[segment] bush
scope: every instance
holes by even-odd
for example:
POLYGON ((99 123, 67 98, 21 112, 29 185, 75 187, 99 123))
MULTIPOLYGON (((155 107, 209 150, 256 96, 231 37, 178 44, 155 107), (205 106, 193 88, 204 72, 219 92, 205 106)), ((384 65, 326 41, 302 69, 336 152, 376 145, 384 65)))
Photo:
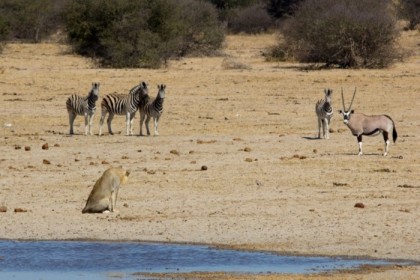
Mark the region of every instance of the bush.
POLYGON ((1 17, 0 24, 0 34, 5 40, 16 39, 35 42, 38 42, 44 38, 57 31, 60 25, 60 10, 62 5, 68 1, 66 0, 39 0, 35 1, 31 0, 0 0, 0 9, 1 17))
POLYGON ((420 22, 420 0, 400 0, 399 7, 399 14, 401 18, 408 20, 409 23, 407 28, 413 31, 420 22))
POLYGON ((296 12, 295 16, 288 21, 283 30, 285 40, 283 46, 286 53, 290 53, 300 62, 324 63, 328 66, 335 65, 342 67, 363 67, 367 68, 386 67, 396 58, 397 54, 394 45, 398 35, 396 28, 396 20, 390 10, 390 2, 385 0, 360 0, 356 1, 340 0, 306 0, 296 12))
POLYGON ((232 17, 228 24, 228 28, 230 32, 237 33, 243 32, 247 33, 254 34, 267 31, 273 25, 273 21, 264 8, 261 4, 256 4, 243 8, 239 8, 235 10, 235 16, 232 17))
POLYGON ((304 1, 302 0, 265 0, 265 7, 267 11, 268 14, 277 19, 293 15, 298 6, 300 2, 304 1))
POLYGON ((200 1, 188 0, 157 0, 153 1, 143 0, 134 1, 126 0, 73 0, 65 10, 66 26, 70 41, 77 53, 97 58, 104 65, 115 67, 158 67, 168 59, 194 53, 208 53, 220 47, 224 39, 224 34, 218 22, 216 10, 211 4, 200 1))

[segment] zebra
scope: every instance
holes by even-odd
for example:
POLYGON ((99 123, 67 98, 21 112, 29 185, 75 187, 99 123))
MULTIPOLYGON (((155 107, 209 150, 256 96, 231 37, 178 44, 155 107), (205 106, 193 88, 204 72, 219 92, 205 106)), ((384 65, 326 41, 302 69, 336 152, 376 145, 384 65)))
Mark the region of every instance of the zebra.
POLYGON ((66 105, 69 116, 70 131, 69 134, 72 135, 74 134, 73 125, 75 118, 79 115, 84 115, 85 121, 85 135, 89 134, 92 135, 93 118, 96 110, 96 102, 99 96, 99 89, 100 83, 96 83, 94 82, 91 89, 86 97, 84 97, 74 94, 69 97, 66 102, 66 105))
POLYGON ((321 137, 321 127, 322 125, 323 135, 324 139, 329 139, 329 127, 330 121, 333 115, 333 109, 331 100, 332 92, 334 92, 330 89, 325 89, 324 91, 325 95, 325 99, 322 99, 317 102, 315 108, 316 113, 318 121, 318 139, 322 138, 321 137))
POLYGON ((161 116, 163 112, 163 101, 164 103, 166 85, 162 84, 157 86, 158 88, 158 92, 156 97, 152 102, 148 101, 143 103, 140 107, 140 135, 143 136, 142 129, 143 123, 146 117, 145 127, 146 125, 147 135, 150 135, 149 124, 151 118, 153 117, 154 121, 154 135, 159 135, 158 130, 158 123, 161 116))
POLYGON ((128 95, 118 94, 109 94, 104 97, 101 103, 101 115, 100 124, 99 135, 102 135, 102 127, 106 114, 109 113, 107 121, 108 128, 109 134, 113 135, 111 127, 111 123, 113 118, 115 114, 120 115, 126 115, 126 135, 133 135, 133 120, 141 99, 148 94, 147 84, 143 81, 138 85, 134 87, 130 90, 128 95))

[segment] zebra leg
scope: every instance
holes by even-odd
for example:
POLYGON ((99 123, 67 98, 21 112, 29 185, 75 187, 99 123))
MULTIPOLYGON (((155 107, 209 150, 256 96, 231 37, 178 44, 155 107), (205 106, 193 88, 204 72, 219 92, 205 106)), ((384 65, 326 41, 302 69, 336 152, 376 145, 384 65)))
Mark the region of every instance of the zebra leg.
POLYGON ((135 111, 134 113, 130 115, 130 135, 133 135, 134 133, 134 128, 133 121, 134 123, 135 111))
POLYGON ((321 127, 322 123, 321 125, 321 120, 322 119, 318 118, 318 139, 322 138, 321 137, 321 127))
POLYGON ((324 135, 325 135, 325 139, 329 139, 329 121, 328 119, 324 119, 325 126, 325 130, 324 135))
POLYGON ((383 136, 385 144, 385 151, 383 155, 383 156, 387 156, 389 147, 389 143, 390 143, 388 136, 388 132, 384 131, 383 132, 383 136))
POLYGON ((70 112, 69 110, 68 114, 69 112, 69 121, 70 129, 69 134, 72 135, 74 134, 73 128, 73 124, 76 117, 76 114, 74 112, 70 112))
POLYGON ((358 155, 361 156, 363 154, 362 151, 362 135, 358 135, 357 138, 359 147, 359 151, 358 155))
POLYGON ((158 124, 160 117, 161 116, 158 116, 154 118, 154 134, 155 136, 159 135, 158 130, 158 124))
POLYGON ((108 116, 107 123, 110 136, 111 135, 113 135, 112 129, 111 126, 112 120, 114 116, 114 114, 113 113, 109 113, 109 118, 108 116))
POLYGON ((102 111, 101 116, 100 122, 99 135, 100 137, 102 134, 102 128, 103 124, 106 114, 106 112, 102 111))
POLYGON ((147 132, 147 135, 150 136, 149 124, 151 117, 152 116, 147 115, 145 123, 146 128, 147 132))
POLYGON ((89 116, 88 113, 84 113, 85 125, 85 135, 87 135, 88 129, 89 120, 89 116))
POLYGON ((93 135, 93 120, 94 114, 90 114, 88 115, 89 117, 89 134, 92 135, 93 135))
POLYGON ((131 127, 131 115, 128 111, 126 114, 126 136, 129 136, 130 135, 131 127))
POLYGON ((143 124, 145 117, 145 112, 141 111, 140 112, 140 136, 143 136, 143 134, 142 130, 143 124))

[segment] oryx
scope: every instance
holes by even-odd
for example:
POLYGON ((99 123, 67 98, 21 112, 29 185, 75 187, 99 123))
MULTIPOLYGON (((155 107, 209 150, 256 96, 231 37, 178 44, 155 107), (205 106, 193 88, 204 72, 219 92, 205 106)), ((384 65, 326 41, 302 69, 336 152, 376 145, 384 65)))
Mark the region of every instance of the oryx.
POLYGON ((362 135, 371 136, 375 136, 382 132, 385 143, 385 149, 384 156, 388 155, 389 142, 388 135, 392 132, 394 144, 397 139, 397 133, 394 122, 388 115, 378 115, 368 116, 364 114, 360 113, 355 113, 351 108, 356 92, 356 87, 349 107, 346 111, 343 93, 343 89, 341 89, 342 100, 343 106, 343 111, 339 109, 339 113, 343 115, 344 122, 348 127, 354 136, 356 136, 358 141, 359 147, 359 156, 362 155, 362 135))

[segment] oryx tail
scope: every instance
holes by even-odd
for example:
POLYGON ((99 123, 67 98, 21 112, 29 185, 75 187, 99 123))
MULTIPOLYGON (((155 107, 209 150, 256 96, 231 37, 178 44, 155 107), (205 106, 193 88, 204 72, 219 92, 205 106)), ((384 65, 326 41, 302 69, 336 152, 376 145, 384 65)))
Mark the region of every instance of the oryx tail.
POLYGON ((393 135, 393 142, 395 143, 397 139, 398 135, 396 130, 394 121, 393 120, 390 116, 387 115, 383 115, 388 118, 392 121, 393 129, 393 133, 392 131, 393 135))

